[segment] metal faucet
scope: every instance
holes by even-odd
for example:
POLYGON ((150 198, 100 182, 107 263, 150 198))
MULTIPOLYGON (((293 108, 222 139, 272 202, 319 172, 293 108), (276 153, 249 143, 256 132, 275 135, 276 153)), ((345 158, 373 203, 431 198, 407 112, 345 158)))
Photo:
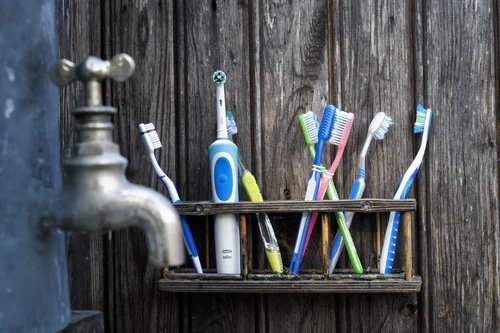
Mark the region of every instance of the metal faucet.
POLYGON ((60 228, 67 231, 89 232, 115 230, 137 225, 146 235, 150 261, 154 266, 180 265, 185 261, 185 254, 182 241, 182 230, 178 214, 161 194, 146 187, 130 183, 125 176, 125 170, 128 163, 127 159, 120 154, 118 145, 113 142, 112 135, 113 125, 110 118, 117 112, 115 108, 102 105, 102 80, 108 78, 124 82, 133 72, 136 66, 133 60, 128 54, 117 54, 109 62, 96 57, 88 57, 77 65, 66 59, 60 60, 51 68, 51 79, 61 87, 78 80, 83 81, 85 92, 85 105, 72 111, 75 117, 74 142, 70 156, 64 163, 68 178, 59 192, 50 202, 42 220, 43 228, 60 228))

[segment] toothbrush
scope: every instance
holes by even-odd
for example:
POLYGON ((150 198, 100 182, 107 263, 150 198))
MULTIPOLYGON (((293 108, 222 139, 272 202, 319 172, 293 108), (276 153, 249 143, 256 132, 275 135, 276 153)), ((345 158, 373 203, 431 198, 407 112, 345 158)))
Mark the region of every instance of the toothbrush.
MULTIPOLYGON (((417 105, 416 110, 416 121, 414 125, 414 134, 423 133, 421 145, 417 154, 410 166, 405 173, 398 186, 393 199, 405 199, 418 172, 422 162, 429 136, 432 113, 431 109, 425 109, 422 105, 417 105)), ((380 274, 390 274, 394 263, 400 213, 399 211, 392 211, 390 215, 382 249, 380 263, 380 274)))
MULTIPOLYGON (((219 70, 213 73, 213 79, 216 84, 216 96, 217 100, 216 104, 217 114, 217 140, 209 146, 209 154, 211 177, 212 198, 215 203, 233 203, 239 201, 238 190, 238 177, 236 169, 238 162, 238 148, 233 142, 228 139, 226 120, 225 98, 224 93, 224 84, 226 80, 226 74, 219 70)), ((214 230, 215 238, 215 249, 217 272, 224 274, 240 274, 241 270, 240 263, 240 241, 239 222, 237 216, 230 214, 220 214, 215 216, 214 230)))
MULTIPOLYGON (((265 212, 256 214, 260 234, 271 269, 273 273, 283 273, 283 265, 280 250, 272 225, 268 216, 265 212)), ((242 183, 251 202, 264 202, 263 198, 255 178, 251 172, 246 168, 242 162, 241 156, 238 156, 239 163, 238 168, 242 183)), ((237 133, 237 127, 232 112, 227 112, 227 127, 229 139, 232 141, 232 136, 237 133)))
MULTIPOLYGON (((316 152, 308 182, 304 201, 312 201, 316 196, 320 179, 320 166, 324 145, 330 138, 336 114, 336 108, 332 105, 327 105, 324 110, 321 124, 318 131, 318 141, 316 149, 316 152)), ((302 214, 297 237, 290 266, 290 274, 298 274, 307 231, 309 224, 311 214, 304 212, 302 214)), ((312 122, 307 122, 306 127, 315 126, 317 125, 312 122)))
MULTIPOLYGON (((169 195, 170 199, 173 204, 181 203, 180 197, 173 181, 163 172, 156 159, 154 154, 154 150, 162 147, 160 140, 153 124, 152 123, 146 124, 142 123, 138 125, 140 133, 145 148, 148 154, 155 171, 157 175, 164 185, 169 195)), ((181 226, 182 224, 184 242, 188 253, 192 261, 197 273, 203 273, 199 257, 189 225, 185 216, 181 216, 181 226)))
MULTIPOLYGON (((393 123, 392 119, 383 112, 378 112, 375 116, 370 124, 368 131, 368 134, 359 157, 358 172, 358 177, 354 183, 350 192, 349 199, 360 199, 363 195, 365 188, 365 180, 366 174, 365 165, 366 155, 373 138, 376 140, 383 140, 389 128, 393 123)), ((333 242, 331 254, 332 253, 330 265, 333 272, 341 254, 344 242, 344 239, 341 234, 337 231, 333 242)), ((353 212, 345 212, 345 216, 347 228, 350 228, 354 214, 353 212)))
MULTIPOLYGON (((307 145, 311 155, 314 158, 315 153, 314 148, 314 143, 317 142, 317 126, 311 126, 307 127, 306 124, 316 122, 316 115, 312 112, 308 112, 299 116, 299 120, 305 139, 307 145)), ((346 245, 350 250, 352 257, 352 264, 356 272, 362 273, 362 267, 356 250, 346 223, 346 220, 343 212, 335 212, 337 223, 341 232, 345 234, 348 241, 346 245)), ((330 179, 326 188, 326 192, 330 200, 340 200, 332 180, 330 179)), ((343 122, 339 120, 341 116, 346 117, 347 113, 342 111, 337 111, 337 119, 334 126, 334 132, 336 137, 338 136, 337 132, 341 132, 340 126, 343 122)), ((311 218, 311 223, 308 232, 304 249, 305 248, 306 249, 315 223, 311 218)), ((331 139, 329 142, 335 144, 339 142, 333 143, 331 139)), ((305 254, 305 250, 303 251, 302 256, 305 254)), ((340 152, 339 161, 342 154, 340 152)))
MULTIPOLYGON (((354 119, 354 114, 341 111, 337 111, 337 117, 330 141, 333 144, 338 146, 336 155, 329 169, 323 174, 317 195, 316 200, 323 200, 327 187, 340 163, 341 159, 343 155, 352 126, 354 119)), ((347 251, 355 273, 359 274, 363 274, 363 268, 356 250, 351 236, 346 225, 342 224, 339 229, 343 236, 347 240, 346 244, 350 244, 353 246, 347 246, 347 251)), ((314 212, 311 218, 310 228, 308 231, 309 236, 312 233, 318 213, 314 212)), ((330 263, 329 274, 333 273, 332 265, 330 263)), ((332 257, 330 254, 330 261, 332 257)))

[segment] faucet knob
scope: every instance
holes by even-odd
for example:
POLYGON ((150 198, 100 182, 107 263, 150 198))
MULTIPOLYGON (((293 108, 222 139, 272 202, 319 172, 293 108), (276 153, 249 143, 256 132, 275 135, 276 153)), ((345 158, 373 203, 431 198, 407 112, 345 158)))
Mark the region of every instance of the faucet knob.
POLYGON ((122 53, 114 56, 110 61, 106 61, 94 56, 90 56, 84 59, 80 64, 76 65, 72 62, 66 59, 62 59, 52 66, 50 73, 51 78, 57 85, 61 87, 78 80, 85 83, 86 106, 98 106, 102 104, 102 94, 100 81, 107 78, 110 78, 120 82, 124 81, 131 76, 135 69, 135 62, 129 55, 122 53))
POLYGON ((124 81, 131 76, 135 68, 135 62, 128 54, 122 53, 114 56, 110 61, 106 61, 94 56, 90 56, 84 59, 80 64, 76 65, 72 62, 66 59, 62 59, 52 66, 50 73, 51 79, 60 87, 64 86, 74 81, 79 80, 84 82, 93 81, 100 81, 107 78, 110 78, 120 82, 124 81))

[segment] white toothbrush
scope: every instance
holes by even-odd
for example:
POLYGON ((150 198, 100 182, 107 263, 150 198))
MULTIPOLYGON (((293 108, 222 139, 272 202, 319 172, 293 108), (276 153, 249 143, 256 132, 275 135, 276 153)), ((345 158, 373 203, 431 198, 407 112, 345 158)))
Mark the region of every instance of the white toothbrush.
MULTIPOLYGON (((140 134, 145 148, 157 175, 164 185, 168 192, 170 199, 173 204, 176 204, 181 202, 178 192, 173 182, 163 171, 159 165, 154 154, 154 150, 162 147, 159 137, 152 123, 146 124, 141 123, 138 127, 139 127, 140 134)), ((200 260, 198 254, 187 220, 185 216, 181 216, 181 221, 183 232, 184 243, 197 273, 203 273, 200 260)))
MULTIPOLYGON (((366 175, 365 165, 367 152, 373 138, 377 140, 382 140, 390 127, 393 123, 392 119, 383 112, 378 112, 373 119, 369 126, 368 133, 359 157, 358 172, 358 177, 354 183, 349 196, 349 199, 360 199, 363 195, 366 185, 365 181, 366 175)), ((330 267, 332 272, 336 265, 342 252, 344 243, 344 239, 341 234, 337 230, 332 246, 330 267)), ((346 221, 347 227, 350 228, 354 214, 353 212, 345 212, 344 214, 346 221)))

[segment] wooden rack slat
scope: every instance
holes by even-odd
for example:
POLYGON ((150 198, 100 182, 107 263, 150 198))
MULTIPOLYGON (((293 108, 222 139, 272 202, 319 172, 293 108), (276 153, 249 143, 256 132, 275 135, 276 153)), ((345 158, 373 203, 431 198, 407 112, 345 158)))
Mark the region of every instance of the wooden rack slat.
POLYGON ((340 276, 337 274, 334 279, 290 280, 291 279, 275 280, 260 279, 251 275, 248 276, 248 280, 238 279, 240 280, 212 280, 174 279, 164 278, 159 281, 159 290, 171 292, 220 292, 243 293, 411 293, 420 292, 422 281, 420 276, 414 276, 407 281, 402 274, 386 276, 381 276, 377 274, 367 274, 356 277, 352 275, 340 276))
POLYGON ((322 212, 348 211, 365 213, 399 211, 412 211, 416 210, 416 199, 397 200, 387 199, 371 199, 366 199, 329 201, 331 200, 317 201, 304 201, 300 200, 280 201, 250 202, 226 203, 198 202, 184 202, 175 206, 180 215, 189 215, 202 216, 228 213, 232 214, 255 213, 263 212, 272 213, 296 213, 317 211, 322 212))

